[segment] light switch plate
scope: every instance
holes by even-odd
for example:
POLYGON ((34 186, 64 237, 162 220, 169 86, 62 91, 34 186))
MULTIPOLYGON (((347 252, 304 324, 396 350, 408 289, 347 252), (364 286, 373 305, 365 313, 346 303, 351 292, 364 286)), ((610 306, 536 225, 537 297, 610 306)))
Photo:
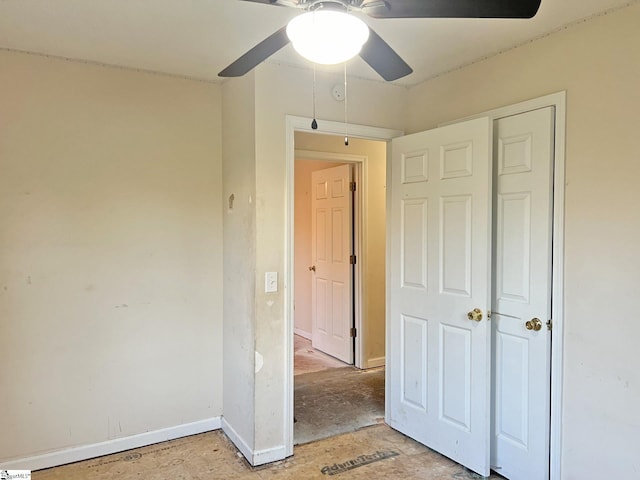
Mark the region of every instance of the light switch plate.
POLYGON ((278 276, 277 272, 265 272, 265 293, 274 293, 278 291, 278 276))

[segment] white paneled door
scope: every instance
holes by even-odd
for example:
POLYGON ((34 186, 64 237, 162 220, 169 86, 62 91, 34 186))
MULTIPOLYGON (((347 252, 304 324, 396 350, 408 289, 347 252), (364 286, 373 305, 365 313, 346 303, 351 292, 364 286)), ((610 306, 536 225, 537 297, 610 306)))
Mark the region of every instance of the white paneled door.
POLYGON ((491 370, 490 325, 486 317, 491 297, 491 177, 492 125, 488 118, 483 118, 394 139, 392 145, 389 215, 390 219, 389 350, 387 401, 387 424, 482 475, 488 476, 490 455, 490 376, 491 370))
POLYGON ((493 420, 491 465, 498 473, 512 480, 546 480, 549 476, 550 360, 551 333, 546 324, 551 314, 553 145, 554 112, 553 106, 497 120, 494 126, 494 183, 495 187, 494 274, 495 290, 491 325, 493 329, 493 420))
POLYGON ((336 167, 312 172, 312 253, 313 265, 310 266, 312 278, 312 346, 352 365, 354 360, 353 339, 350 335, 353 322, 352 285, 352 266, 350 261, 353 245, 352 234, 353 230, 352 215, 353 196, 350 187, 352 176, 352 165, 344 165, 336 167))

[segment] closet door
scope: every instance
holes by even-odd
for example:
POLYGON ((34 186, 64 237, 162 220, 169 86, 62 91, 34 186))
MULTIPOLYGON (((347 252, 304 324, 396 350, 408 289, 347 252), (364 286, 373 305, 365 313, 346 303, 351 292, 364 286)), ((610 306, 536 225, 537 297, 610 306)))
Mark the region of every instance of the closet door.
POLYGON ((551 318, 552 258, 554 115, 553 106, 496 120, 494 127, 494 221, 494 273, 495 291, 492 310, 493 360, 493 416, 491 465, 495 471, 512 480, 544 480, 549 478, 550 366, 551 332, 545 323, 551 318))

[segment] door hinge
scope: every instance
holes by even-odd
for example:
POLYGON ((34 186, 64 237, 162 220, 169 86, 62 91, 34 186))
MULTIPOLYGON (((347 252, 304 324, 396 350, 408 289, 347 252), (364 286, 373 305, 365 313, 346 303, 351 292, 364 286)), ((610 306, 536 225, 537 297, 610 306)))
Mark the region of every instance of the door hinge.
POLYGON ((349 183, 349 188, 351 192, 355 192, 356 190, 356 182, 353 181, 349 183))
POLYGON ((549 319, 546 323, 547 328, 550 332, 552 329, 553 324, 551 319, 549 319))
POLYGON ((350 263, 351 265, 355 265, 356 263, 356 256, 354 255, 350 255, 350 263))
POLYGON ((355 327, 352 327, 350 330, 350 335, 353 339, 354 338, 357 336, 357 331, 355 327))

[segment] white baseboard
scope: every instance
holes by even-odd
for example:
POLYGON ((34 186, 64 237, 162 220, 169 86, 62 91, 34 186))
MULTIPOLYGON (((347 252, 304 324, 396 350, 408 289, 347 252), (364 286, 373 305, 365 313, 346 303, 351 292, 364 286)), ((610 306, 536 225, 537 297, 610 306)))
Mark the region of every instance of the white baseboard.
POLYGON ((223 417, 222 422, 222 428, 225 433, 252 466, 257 466, 276 461, 286 458, 286 450, 284 446, 280 446, 268 449, 254 451, 248 444, 227 421, 223 417))
POLYGON ((380 357, 376 357, 368 359, 366 363, 365 368, 373 368, 378 367, 385 366, 385 362, 386 360, 384 356, 380 357))
POLYGON ((271 448, 257 451, 254 454, 254 461, 253 466, 257 466, 281 460, 287 457, 286 453, 286 449, 284 445, 279 446, 271 448))
POLYGON ((247 460, 251 463, 253 458, 253 450, 249 445, 223 417, 222 420, 222 429, 227 436, 240 452, 244 455, 247 460))
POLYGON ((212 418, 167 428, 93 444, 69 448, 44 454, 8 461, 0 464, 0 469, 13 470, 39 470, 120 452, 166 441, 219 429, 221 428, 221 417, 212 418))
POLYGON ((309 340, 312 340, 312 334, 309 332, 296 328, 294 328, 294 333, 309 340))

